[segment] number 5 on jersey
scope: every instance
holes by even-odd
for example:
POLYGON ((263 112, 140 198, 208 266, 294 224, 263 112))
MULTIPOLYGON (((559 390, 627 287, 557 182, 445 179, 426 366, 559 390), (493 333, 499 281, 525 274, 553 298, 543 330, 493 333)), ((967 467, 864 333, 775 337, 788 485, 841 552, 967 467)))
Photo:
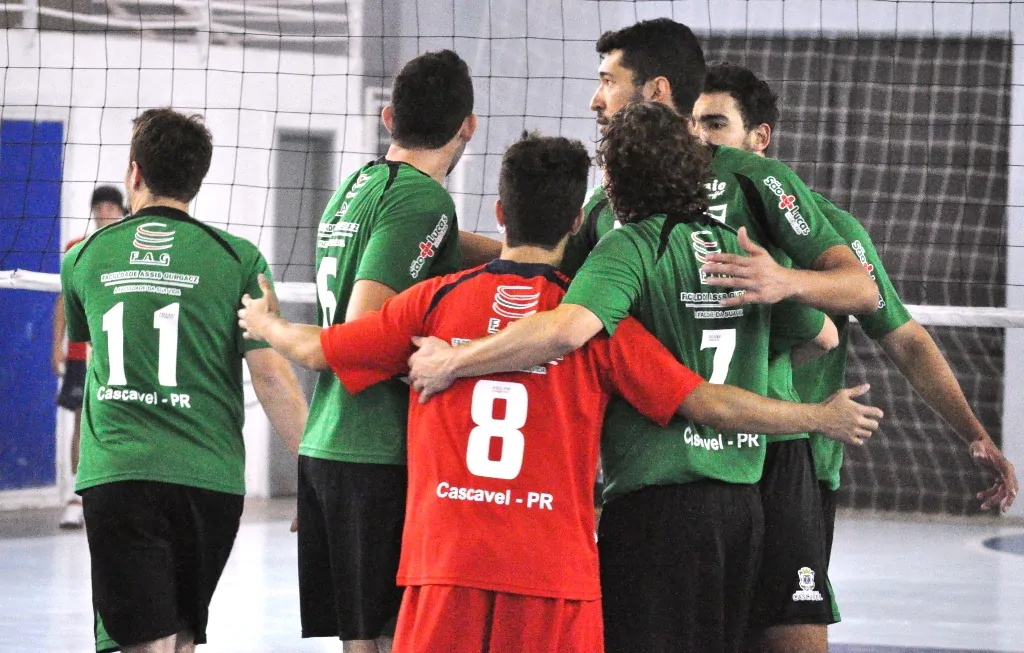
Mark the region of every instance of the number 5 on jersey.
POLYGON ((521 429, 526 425, 528 408, 528 396, 526 387, 519 383, 480 380, 475 384, 471 402, 471 416, 475 425, 469 435, 466 455, 467 469, 476 476, 509 480, 516 478, 520 473, 524 457, 525 439, 521 429), (500 439, 500 454, 496 461, 491 458, 492 439, 500 439), (494 418, 498 402, 504 402, 504 415, 501 419, 494 418))

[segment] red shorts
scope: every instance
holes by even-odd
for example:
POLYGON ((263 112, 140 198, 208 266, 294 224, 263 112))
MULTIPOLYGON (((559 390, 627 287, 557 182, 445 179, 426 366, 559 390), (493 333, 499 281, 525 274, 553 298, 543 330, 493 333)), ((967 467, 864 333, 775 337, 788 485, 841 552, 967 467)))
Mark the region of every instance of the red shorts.
POLYGON ((457 586, 426 585, 406 587, 400 609, 393 647, 395 653, 604 653, 604 642, 601 600, 579 601, 512 594, 457 586))

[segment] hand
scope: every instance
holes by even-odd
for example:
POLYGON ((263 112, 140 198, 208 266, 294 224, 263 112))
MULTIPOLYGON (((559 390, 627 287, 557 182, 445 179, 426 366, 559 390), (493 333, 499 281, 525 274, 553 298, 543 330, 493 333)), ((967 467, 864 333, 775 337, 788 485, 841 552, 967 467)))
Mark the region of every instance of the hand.
POLYGON ((977 494, 977 498, 982 500, 981 509, 986 510, 1001 504, 1001 510, 1006 513, 1012 505, 1019 489, 1014 467, 1005 457, 989 436, 971 442, 970 452, 973 459, 983 467, 993 472, 997 477, 992 487, 977 494))
POLYGON ((54 373, 58 377, 63 376, 64 373, 66 357, 63 348, 58 346, 53 348, 51 354, 51 366, 54 373))
POLYGON ((741 227, 738 233, 740 245, 749 256, 725 253, 717 253, 711 254, 701 269, 708 274, 706 285, 730 288, 745 291, 737 296, 729 298, 721 302, 721 306, 736 306, 753 303, 774 304, 791 296, 789 277, 790 271, 776 262, 768 251, 750 240, 745 227, 741 227))
POLYGON ((265 329, 270 322, 279 316, 279 302, 265 275, 261 274, 257 278, 263 294, 261 298, 255 300, 246 293, 242 298, 243 308, 238 310, 238 325, 245 330, 243 337, 247 339, 264 339, 265 329))
POLYGON ((843 443, 861 447, 877 428, 884 413, 879 409, 852 400, 866 393, 870 388, 869 383, 857 387, 840 390, 821 404, 826 410, 825 428, 822 432, 825 436, 843 443))
POLYGON ((293 519, 288 530, 292 533, 297 533, 298 529, 298 516, 296 515, 293 519))
POLYGON ((447 389, 453 384, 457 377, 450 372, 451 368, 450 363, 454 349, 446 341, 433 337, 424 337, 416 336, 412 338, 413 344, 419 348, 409 359, 410 372, 409 377, 412 383, 412 387, 420 393, 419 403, 426 403, 430 397, 447 389))

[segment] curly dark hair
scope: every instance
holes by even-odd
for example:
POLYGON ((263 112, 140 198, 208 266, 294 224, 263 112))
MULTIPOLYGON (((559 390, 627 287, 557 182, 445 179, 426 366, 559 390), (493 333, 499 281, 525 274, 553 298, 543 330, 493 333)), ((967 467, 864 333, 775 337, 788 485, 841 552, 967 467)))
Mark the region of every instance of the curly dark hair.
POLYGON ((598 163, 605 168, 605 189, 617 218, 624 223, 638 222, 653 215, 663 215, 679 217, 707 212, 708 201, 704 183, 711 156, 710 150, 691 134, 687 120, 660 103, 637 103, 628 106, 614 114, 598 147, 598 163))
POLYGON ((622 65, 632 72, 633 84, 638 87, 657 77, 665 77, 669 82, 672 100, 676 110, 683 114, 690 114, 702 90, 706 73, 704 54, 700 42, 689 27, 668 18, 660 18, 643 21, 616 31, 607 31, 600 36, 596 44, 596 51, 603 56, 617 50, 622 50, 622 65))
POLYGON ((506 240, 510 246, 532 245, 551 250, 570 232, 585 198, 591 160, 582 142, 561 137, 547 137, 524 133, 523 138, 508 148, 502 159, 499 182, 499 196, 505 216, 506 240))
POLYGON ((704 89, 705 93, 725 92, 729 94, 736 102, 744 123, 744 128, 748 131, 761 124, 767 124, 773 131, 779 116, 778 101, 777 97, 768 84, 751 70, 731 62, 716 62, 708 66, 704 89))
POLYGON ((466 62, 450 49, 423 54, 409 61, 398 74, 393 85, 391 103, 394 116, 392 138, 399 145, 409 148, 438 149, 448 143, 458 132, 464 120, 472 113, 474 104, 474 90, 471 76, 466 62))
POLYGON ((210 167, 213 150, 212 135, 199 114, 183 114, 169 108, 148 109, 133 120, 133 129, 130 148, 130 161, 137 163, 146 186, 153 195, 188 202, 196 196, 210 167))

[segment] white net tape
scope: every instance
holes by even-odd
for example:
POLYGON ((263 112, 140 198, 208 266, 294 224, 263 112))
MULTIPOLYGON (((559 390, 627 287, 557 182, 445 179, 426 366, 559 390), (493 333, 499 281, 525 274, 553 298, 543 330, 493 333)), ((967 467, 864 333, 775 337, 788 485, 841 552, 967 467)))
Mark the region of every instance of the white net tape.
MULTIPOLYGON (((923 305, 906 305, 916 321, 924 325, 939 326, 1008 328, 1024 328, 1024 310, 990 307, 966 307, 923 305)), ((60 292, 60 275, 20 270, 12 271, 0 271, 0 289, 15 289, 60 292)), ((276 284, 276 291, 281 302, 298 303, 313 303, 316 298, 315 284, 310 283, 284 282, 276 284)))

